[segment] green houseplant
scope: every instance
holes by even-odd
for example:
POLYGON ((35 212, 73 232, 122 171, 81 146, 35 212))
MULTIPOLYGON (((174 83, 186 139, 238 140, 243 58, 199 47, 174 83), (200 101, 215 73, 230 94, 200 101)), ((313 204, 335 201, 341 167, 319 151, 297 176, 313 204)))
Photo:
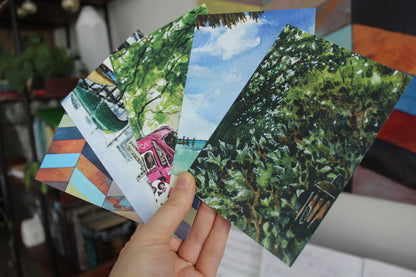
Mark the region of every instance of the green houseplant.
POLYGON ((0 44, 0 91, 6 90, 10 90, 11 89, 10 86, 7 81, 5 75, 8 65, 12 55, 10 51, 6 51, 0 44))
POLYGON ((75 65, 74 58, 70 56, 64 48, 58 47, 50 47, 43 39, 40 35, 33 35, 23 40, 23 48, 22 52, 15 55, 8 54, 4 60, 4 63, 0 65, 4 76, 12 88, 21 93, 28 84, 32 88, 36 87, 40 88, 44 88, 47 80, 54 77, 67 77, 71 75, 75 65))

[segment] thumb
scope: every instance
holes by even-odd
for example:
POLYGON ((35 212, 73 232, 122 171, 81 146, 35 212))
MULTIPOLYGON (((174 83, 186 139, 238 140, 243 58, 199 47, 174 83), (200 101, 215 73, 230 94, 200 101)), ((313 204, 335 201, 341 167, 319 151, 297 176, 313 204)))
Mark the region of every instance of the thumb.
POLYGON ((149 232, 153 233, 158 239, 169 241, 184 218, 192 206, 195 194, 195 181, 193 176, 187 172, 182 172, 177 178, 171 194, 168 199, 160 209, 153 215, 151 219, 146 222, 143 227, 149 232))

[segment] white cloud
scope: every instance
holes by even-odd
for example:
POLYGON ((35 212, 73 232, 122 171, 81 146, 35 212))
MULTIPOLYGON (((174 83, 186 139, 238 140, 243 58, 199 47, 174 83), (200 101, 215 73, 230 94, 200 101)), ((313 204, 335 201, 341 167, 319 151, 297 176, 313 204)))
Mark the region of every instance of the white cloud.
POLYGON ((219 97, 222 93, 223 92, 219 89, 217 89, 212 93, 217 97, 219 97))
POLYGON ((228 84, 236 83, 241 81, 241 76, 237 74, 233 73, 231 73, 223 77, 223 80, 228 84))
MULTIPOLYGON (((244 23, 242 23, 230 29, 228 28, 216 28, 220 30, 226 30, 218 36, 218 31, 214 32, 215 28, 211 31, 211 41, 203 46, 193 49, 192 51, 203 53, 208 53, 212 55, 221 56, 223 60, 227 60, 231 58, 235 55, 242 53, 248 49, 256 47, 260 44, 260 38, 257 34, 257 30, 260 24, 264 24, 260 21, 256 22, 255 20, 249 19, 244 23)), ((208 28, 201 28, 201 30, 207 31, 208 28)))
POLYGON ((213 76, 214 76, 214 74, 210 68, 194 64, 190 64, 189 66, 187 78, 209 78, 213 76))
POLYGON ((183 107, 187 106, 188 108, 189 109, 194 110, 198 108, 199 107, 203 107, 207 105, 207 103, 205 99, 203 94, 185 94, 184 97, 183 103, 183 107))
POLYGON ((197 139, 203 139, 207 140, 211 135, 215 129, 217 125, 211 123, 204 118, 196 112, 208 104, 204 98, 202 94, 191 95, 189 94, 184 96, 181 118, 182 123, 186 122, 186 124, 180 124, 179 136, 185 136, 194 137, 197 139))
POLYGON ((221 40, 218 40, 218 44, 221 49, 223 49, 222 56, 223 60, 227 60, 231 58, 235 55, 242 53, 248 49, 256 47, 260 44, 260 36, 253 39, 248 39, 244 38, 245 36, 245 32, 228 32, 222 36, 221 40))

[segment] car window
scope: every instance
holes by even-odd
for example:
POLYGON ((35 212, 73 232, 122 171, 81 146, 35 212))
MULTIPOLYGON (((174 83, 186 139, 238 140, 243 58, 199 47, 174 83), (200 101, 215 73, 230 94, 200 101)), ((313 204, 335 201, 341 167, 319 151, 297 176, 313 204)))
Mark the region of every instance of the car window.
POLYGON ((146 164, 147 169, 150 170, 151 170, 156 167, 156 162, 152 152, 151 151, 147 151, 143 156, 146 164))

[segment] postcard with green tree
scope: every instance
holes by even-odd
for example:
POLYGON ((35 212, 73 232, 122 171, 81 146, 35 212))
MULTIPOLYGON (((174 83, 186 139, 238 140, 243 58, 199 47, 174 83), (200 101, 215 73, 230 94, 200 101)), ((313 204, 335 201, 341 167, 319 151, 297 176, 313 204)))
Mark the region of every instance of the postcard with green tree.
POLYGON ((276 41, 223 119, 189 170, 196 176, 198 197, 288 265, 292 265, 349 179, 412 78, 406 75, 351 52, 292 26, 287 26, 276 41))
POLYGON ((189 59, 196 20, 198 15, 208 13, 207 9, 201 6, 148 35, 130 47, 115 53, 110 57, 119 89, 123 94, 125 106, 133 132, 137 140, 151 133, 162 126, 169 126, 177 131, 189 59))
POLYGON ((185 82, 188 68, 189 58, 197 15, 209 13, 205 7, 201 6, 195 9, 152 33, 130 47, 117 52, 110 57, 119 88, 122 94, 129 121, 136 139, 140 154, 143 158, 149 181, 154 191, 159 206, 165 202, 170 192, 170 184, 171 169, 177 136, 177 132, 185 82))
POLYGON ((182 105, 178 134, 179 141, 176 147, 172 171, 172 175, 176 176, 182 171, 188 170, 200 151, 205 145, 217 126, 224 116, 285 26, 289 24, 314 34, 315 24, 315 8, 302 9, 280 10, 253 12, 200 15, 198 21, 207 23, 195 29, 182 105))
MULTIPOLYGON (((116 85, 109 57, 83 80, 77 86, 61 103, 74 122, 74 126, 62 133, 61 140, 73 139, 75 134, 78 141, 84 138, 106 170, 111 178, 99 179, 105 183, 99 186, 97 176, 91 170, 90 166, 83 167, 84 171, 89 174, 82 176, 78 174, 73 175, 72 171, 80 158, 79 153, 68 153, 75 149, 65 149, 64 154, 57 153, 53 148, 46 163, 42 163, 45 168, 43 172, 52 174, 42 174, 41 179, 45 181, 52 181, 54 185, 66 186, 67 181, 71 181, 69 188, 72 193, 76 187, 88 199, 100 204, 104 195, 94 187, 101 186, 102 192, 108 193, 112 196, 125 196, 137 214, 138 221, 146 222, 156 211, 164 195, 158 193, 169 190, 162 182, 158 183, 157 190, 151 186, 145 166, 145 158, 150 156, 140 154, 131 126, 128 121, 128 116, 122 98, 122 94, 116 85), (111 191, 106 183, 114 179, 122 192, 114 190, 117 186, 111 185, 111 191), (58 171, 64 171, 69 174, 62 174, 58 172, 60 176, 55 176, 58 171), (54 181, 60 180, 59 185, 54 181)), ((175 235, 180 238, 187 239, 196 211, 194 207, 177 229, 175 235)), ((130 47, 144 36, 137 30, 119 47, 118 51, 130 47)))
MULTIPOLYGON (((171 192, 170 179, 175 146, 177 139, 177 129, 182 101, 185 82, 196 19, 198 15, 209 13, 205 7, 201 6, 188 13, 148 35, 139 41, 113 54, 110 58, 119 90, 123 98, 124 107, 139 151, 138 155, 143 162, 143 166, 151 189, 159 207, 165 202, 171 192)), ((189 213, 178 229, 181 235, 185 240, 195 217, 199 202, 197 198, 189 213)))

